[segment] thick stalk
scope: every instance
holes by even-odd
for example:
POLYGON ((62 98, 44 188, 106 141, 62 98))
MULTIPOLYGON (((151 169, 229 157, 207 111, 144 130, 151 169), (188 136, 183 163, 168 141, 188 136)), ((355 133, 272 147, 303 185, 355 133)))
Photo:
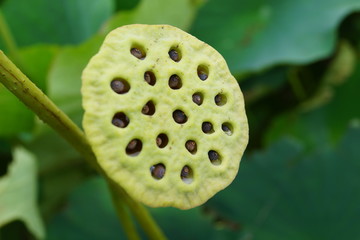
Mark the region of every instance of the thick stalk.
MULTIPOLYGON (((138 202, 132 200, 132 199, 122 188, 118 188, 112 187, 111 189, 115 190, 122 198, 138 221, 144 231, 150 240, 166 240, 166 237, 158 226, 144 206, 138 202)), ((111 181, 111 184, 114 185, 115 183, 111 181)))
POLYGON ((112 200, 116 210, 118 216, 123 226, 123 228, 129 240, 139 240, 141 239, 138 234, 131 218, 131 216, 128 211, 126 203, 124 201, 122 196, 118 194, 118 190, 117 192, 114 187, 110 186, 109 187, 111 191, 112 199, 112 200))
POLYGON ((301 81, 299 78, 298 73, 298 69, 294 68, 292 69, 290 69, 288 73, 288 80, 293 91, 299 102, 303 101, 307 97, 303 86, 302 85, 301 81))
POLYGON ((65 114, 32 82, 10 61, 2 51, 0 51, 0 82, 7 88, 29 108, 35 113, 37 114, 40 119, 49 125, 74 147, 79 152, 96 168, 97 164, 96 159, 82 131, 71 121, 69 117, 65 114))
MULTIPOLYGON (((27 106, 38 115, 40 119, 49 125, 74 147, 91 165, 104 175, 111 186, 111 190, 117 192, 116 196, 122 198, 121 201, 125 201, 129 208, 142 226, 150 239, 155 239, 160 240, 165 238, 158 226, 143 206, 136 201, 129 197, 127 193, 119 186, 111 181, 102 170, 97 163, 96 158, 84 134, 78 126, 71 121, 69 117, 65 114, 34 84, 10 61, 4 53, 0 49, 0 82, 6 87, 27 106)), ((116 208, 121 205, 115 204, 116 208)))

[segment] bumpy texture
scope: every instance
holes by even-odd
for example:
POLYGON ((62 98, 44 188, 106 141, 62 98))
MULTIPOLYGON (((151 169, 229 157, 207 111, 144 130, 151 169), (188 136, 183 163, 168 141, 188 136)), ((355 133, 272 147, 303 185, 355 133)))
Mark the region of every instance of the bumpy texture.
POLYGON ((107 36, 98 54, 93 57, 83 72, 83 106, 85 110, 83 125, 87 136, 101 166, 110 178, 121 185, 133 198, 153 207, 170 206, 186 209, 201 205, 216 193, 230 184, 237 174, 241 157, 248 141, 248 126, 244 106, 243 97, 237 82, 231 74, 222 56, 210 46, 177 28, 165 25, 128 25, 114 30, 107 36))

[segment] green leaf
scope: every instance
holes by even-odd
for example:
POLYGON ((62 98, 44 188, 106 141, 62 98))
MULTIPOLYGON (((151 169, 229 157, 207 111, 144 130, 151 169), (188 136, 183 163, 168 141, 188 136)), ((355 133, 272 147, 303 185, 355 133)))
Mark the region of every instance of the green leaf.
POLYGON ((334 93, 330 92, 333 96, 330 102, 317 109, 302 112, 297 110, 286 113, 274 119, 272 124, 267 133, 265 141, 268 144, 284 136, 289 136, 294 137, 300 140, 310 148, 338 142, 340 138, 341 138, 349 123, 360 119, 360 108, 354 103, 359 102, 358 88, 360 90, 360 64, 358 63, 352 76, 342 85, 333 89, 334 93))
MULTIPOLYGON (((0 108, 1 112, 0 117, 0 125, 4 127, 0 127, 0 136, 5 136, 10 137, 22 132, 28 131, 33 128, 34 120, 34 114, 8 90, 0 84, 0 108)), ((41 89, 46 93, 46 79, 53 59, 58 49, 56 46, 46 45, 38 45, 20 49, 19 53, 23 63, 21 71, 22 71, 41 89)))
POLYGON ((81 75, 83 70, 92 56, 98 51, 105 36, 96 35, 88 41, 82 44, 77 46, 65 47, 61 49, 55 59, 48 77, 48 95, 58 107, 71 117, 74 122, 81 126, 83 112, 81 104, 81 75))
MULTIPOLYGON (((22 53, 29 60, 38 54, 42 55, 37 63, 30 64, 30 68, 38 77, 41 84, 45 77, 48 81, 46 83, 48 96, 80 126, 83 112, 81 105, 81 95, 80 91, 81 83, 81 73, 91 56, 96 53, 104 37, 96 36, 88 41, 78 46, 64 47, 60 49, 54 48, 50 46, 41 46, 29 47, 22 53), (42 72, 38 71, 41 66, 40 62, 47 63, 47 68, 43 67, 42 72), (39 68, 35 68, 38 64, 39 68), (51 64, 49 69, 50 60, 51 64)), ((27 147, 33 151, 39 161, 39 169, 41 176, 42 184, 41 193, 41 208, 42 212, 45 217, 51 217, 58 208, 63 202, 66 197, 76 186, 87 178, 89 174, 89 169, 83 158, 64 140, 51 129, 43 124, 39 123, 33 135, 28 139, 23 139, 27 147)))
POLYGON ((125 10, 134 8, 138 3, 139 5, 140 0, 134 0, 130 1, 126 0, 113 0, 115 1, 116 9, 117 10, 125 10))
POLYGON ((14 220, 22 220, 33 234, 39 239, 44 239, 45 235, 43 223, 40 217, 37 205, 37 194, 36 171, 37 171, 35 158, 28 152, 20 147, 14 150, 14 159, 9 168, 8 174, 0 179, 0 227, 14 220))
POLYGON ((40 204, 42 215, 50 220, 55 214, 63 205, 68 196, 78 185, 82 183, 87 179, 88 179, 90 170, 85 167, 85 162, 77 159, 64 159, 65 163, 64 162, 62 166, 58 161, 57 163, 58 169, 51 169, 54 171, 48 171, 44 173, 41 179, 42 180, 41 191, 41 200, 40 204))
POLYGON ((111 197, 107 188, 105 181, 98 177, 96 177, 86 182, 80 186, 71 194, 66 208, 51 221, 48 227, 48 240, 60 240, 64 239, 71 240, 102 240, 125 239, 125 236, 115 214, 115 210, 112 205, 111 201, 111 197))
POLYGON ((80 154, 75 150, 71 146, 71 145, 49 127, 45 125, 39 125, 39 129, 42 128, 36 134, 34 133, 31 139, 25 142, 25 146, 33 152, 39 160, 39 169, 40 173, 52 171, 52 169, 59 169, 63 166, 70 165, 72 161, 76 161, 76 159, 81 158, 80 154))
POLYGON ((252 154, 249 159, 243 161, 237 178, 231 186, 213 198, 207 205, 211 208, 216 210, 220 215, 237 221, 243 226, 242 237, 250 237, 255 240, 260 239, 278 240, 287 239, 297 240, 306 239, 330 240, 335 239, 360 239, 360 231, 357 225, 360 214, 359 202, 360 198, 360 164, 359 160, 360 152, 358 145, 360 141, 360 127, 351 127, 342 142, 334 149, 321 147, 310 153, 304 154, 302 145, 286 139, 272 145, 268 150, 252 154))
MULTIPOLYGON (((105 181, 99 177, 94 177, 80 186, 71 194, 66 208, 59 214, 54 219, 50 224, 48 230, 49 240, 67 239, 70 240, 102 240, 125 239, 123 232, 115 214, 115 210, 112 204, 110 195, 105 181)), ((171 239, 178 240, 185 239, 193 240, 202 239, 222 239, 226 236, 230 239, 234 239, 235 236, 229 231, 221 229, 215 229, 209 218, 204 215, 200 208, 185 211, 172 208, 159 208, 155 209, 149 209, 152 214, 166 234, 171 239)))
POLYGON ((31 138, 22 140, 27 148, 32 150, 33 153, 39 161, 38 167, 41 184, 40 193, 40 206, 42 214, 45 219, 52 217, 55 213, 63 204, 70 192, 81 183, 88 178, 91 172, 90 167, 78 152, 73 149, 68 143, 49 127, 44 124, 39 123, 37 127, 37 131, 33 134, 31 138))
POLYGON ((0 160, 1 158, 0 165, 0 177, 1 177, 7 173, 8 169, 9 166, 12 160, 11 148, 11 144, 7 141, 3 139, 0 138, 0 160))
POLYGON ((23 69, 21 69, 29 78, 33 82, 42 90, 46 93, 46 81, 52 61, 59 50, 57 46, 53 45, 35 45, 30 47, 22 48, 19 52, 21 56, 22 64, 23 69))
POLYGON ((175 0, 171 1, 165 0, 142 0, 139 4, 134 10, 128 11, 121 11, 110 20, 106 25, 104 31, 108 32, 114 29, 123 25, 130 24, 138 23, 145 24, 167 24, 175 26, 185 30, 189 29, 195 17, 196 11, 197 13, 197 8, 200 3, 196 3, 192 0, 175 0))
POLYGON ((304 0, 300 1, 242 0, 211 0, 200 11, 191 31, 191 33, 215 48, 225 57, 232 72, 238 74, 250 71, 256 71, 277 64, 286 62, 297 63, 307 63, 328 56, 334 48, 336 37, 336 29, 339 23, 347 14, 360 9, 360 2, 356 0, 329 0, 325 2, 321 1, 304 0))
POLYGON ((216 228, 211 220, 210 216, 206 216, 204 211, 200 207, 192 209, 186 211, 173 208, 158 208, 150 209, 150 211, 154 216, 160 227, 164 230, 165 234, 169 239, 178 240, 189 239, 187 240, 207 239, 211 240, 220 239, 235 239, 236 235, 232 232, 227 229, 221 228, 216 228))
POLYGON ((282 66, 283 67, 276 67, 268 70, 268 71, 250 75, 249 77, 237 81, 241 81, 241 87, 243 91, 246 102, 248 105, 255 102, 265 96, 270 94, 274 92, 284 85, 287 80, 287 75, 290 68, 282 66))
POLYGON ((22 132, 28 131, 32 129, 34 121, 34 114, 7 89, 0 83, 0 112, 1 110, 0 119, 0 136, 7 137, 11 137, 22 132))
POLYGON ((20 46, 29 45, 36 43, 74 44, 79 43, 87 39, 97 32, 101 26, 111 15, 114 9, 114 4, 112 0, 64 0, 60 1, 56 0, 9 0, 3 3, 2 9, 9 25, 12 31, 16 41, 20 46))

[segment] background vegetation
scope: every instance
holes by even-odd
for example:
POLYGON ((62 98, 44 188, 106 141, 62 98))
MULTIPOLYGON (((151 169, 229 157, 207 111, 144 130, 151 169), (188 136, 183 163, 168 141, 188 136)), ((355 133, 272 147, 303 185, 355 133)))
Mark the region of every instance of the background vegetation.
MULTIPOLYGON (((245 96, 250 128, 250 141, 237 178, 230 186, 201 207, 186 211, 171 208, 149 209, 169 239, 274 239, 278 240, 331 239, 360 239, 360 113, 359 101, 360 79, 360 2, 356 0, 299 1, 245 0, 135 0, 2 0, 1 4, 0 27, 2 33, 0 48, 80 127, 82 115, 80 88, 80 74, 90 57, 96 53, 106 33, 119 26, 132 23, 169 24, 179 27, 211 45, 224 56, 233 75, 237 78, 245 96), (10 29, 11 35, 6 35, 6 28, 10 29)), ((4 87, 0 86, 0 239, 24 239, 41 238, 46 232, 46 239, 89 240, 126 239, 123 230, 117 219, 106 184, 65 141, 40 121, 4 87)))

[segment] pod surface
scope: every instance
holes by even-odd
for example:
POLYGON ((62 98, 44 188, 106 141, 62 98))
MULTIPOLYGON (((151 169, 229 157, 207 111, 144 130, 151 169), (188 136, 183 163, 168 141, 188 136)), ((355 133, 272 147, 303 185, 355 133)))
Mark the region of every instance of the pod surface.
POLYGON ((125 189, 131 197, 153 207, 171 206, 186 209, 200 205, 231 183, 237 174, 241 158, 248 142, 248 126, 242 93, 236 80, 231 74, 223 57, 214 49, 205 43, 175 27, 164 25, 145 25, 135 24, 118 28, 109 33, 98 53, 92 58, 83 72, 82 79, 83 106, 85 110, 83 125, 85 132, 100 165, 107 174, 111 178, 125 189))

